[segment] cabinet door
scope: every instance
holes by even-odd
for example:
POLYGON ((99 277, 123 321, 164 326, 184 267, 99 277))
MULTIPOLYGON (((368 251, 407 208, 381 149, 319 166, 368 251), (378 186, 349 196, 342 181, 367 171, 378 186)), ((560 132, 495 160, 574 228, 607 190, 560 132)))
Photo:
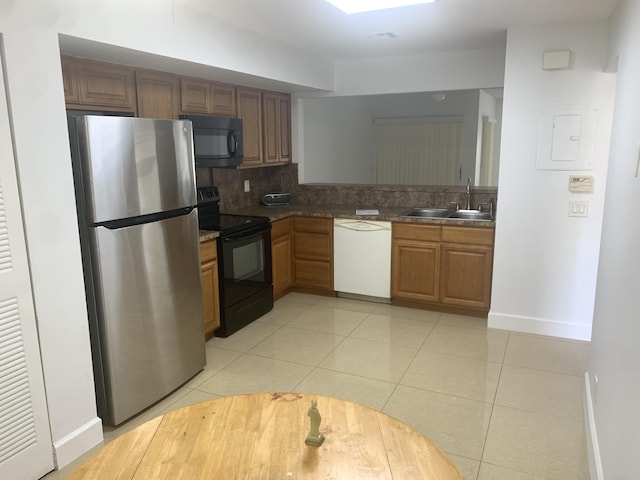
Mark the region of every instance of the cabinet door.
POLYGON ((291 103, 289 95, 281 95, 278 97, 279 113, 279 139, 280 161, 284 163, 289 163, 292 161, 291 150, 291 103))
POLYGON ((282 164, 291 162, 290 145, 290 96, 272 92, 263 92, 263 118, 264 140, 264 158, 265 164, 282 164))
POLYGON ((273 241, 272 250, 273 269, 272 267, 273 277, 274 297, 279 298, 286 293, 291 287, 293 283, 292 252, 293 254, 292 244, 290 236, 286 236, 273 241))
POLYGON ((278 98, 275 94, 265 92, 263 95, 263 118, 264 140, 264 157, 265 163, 276 163, 280 161, 279 136, 279 125, 278 98))
POLYGON ((243 166, 259 166, 263 164, 262 143, 262 114, 261 95, 260 91, 251 89, 239 89, 237 91, 237 117, 243 120, 243 145, 244 159, 243 166))
POLYGON ((272 222, 272 274, 273 278, 274 300, 286 295, 293 285, 293 248, 291 236, 291 219, 288 218, 272 222))
POLYGON ((404 300, 438 302, 440 263, 440 244, 434 243, 398 239, 393 241, 392 250, 392 279, 391 292, 392 298, 404 300))
POLYGON ((216 83, 210 83, 211 109, 211 114, 234 117, 236 116, 236 90, 232 85, 228 85, 216 83))
POLYGON ((301 287, 306 287, 315 288, 323 290, 333 290, 333 274, 331 264, 327 262, 308 260, 295 258, 294 262, 295 280, 295 285, 301 287))
POLYGON ((215 260, 201 265, 202 290, 204 311, 204 324, 205 338, 208 339, 214 336, 214 332, 220 325, 220 315, 218 301, 218 284, 217 261, 215 260))
POLYGON ((440 302, 445 304, 484 310, 488 310, 490 303, 492 267, 492 256, 493 248, 489 246, 454 244, 442 244, 442 254, 440 288, 440 302))
POLYGON ((208 339, 214 336, 214 332, 220 325, 219 285, 217 255, 217 245, 216 240, 204 242, 200 246, 202 291, 204 311, 204 324, 205 338, 208 339))
POLYGON ((135 111, 135 103, 134 71, 130 68, 118 65, 88 61, 77 61, 76 68, 78 78, 79 98, 81 104, 86 105, 113 107, 119 107, 127 111, 135 111))
POLYGON ((295 287, 304 287, 318 289, 324 293, 333 292, 333 240, 332 219, 321 217, 294 217, 293 222, 294 277, 295 287))
POLYGON ((204 80, 185 78, 180 78, 181 109, 183 113, 201 113, 208 114, 211 110, 211 97, 210 93, 209 82, 204 80))
POLYGON ((61 60, 65 101, 68 104, 77 104, 80 102, 79 97, 77 77, 76 64, 72 59, 66 57, 62 57, 61 60))
POLYGON ((138 117, 172 119, 177 119, 179 115, 179 103, 178 99, 179 91, 179 85, 178 78, 174 75, 158 72, 140 70, 136 72, 136 84, 138 111, 138 117))

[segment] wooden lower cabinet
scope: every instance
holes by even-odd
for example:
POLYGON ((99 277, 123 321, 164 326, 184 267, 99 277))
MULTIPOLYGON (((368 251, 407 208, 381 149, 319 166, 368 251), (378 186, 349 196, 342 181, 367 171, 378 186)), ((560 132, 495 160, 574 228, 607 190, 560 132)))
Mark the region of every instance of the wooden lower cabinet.
POLYGON ((441 262, 442 274, 440 280, 440 302, 444 304, 477 309, 488 311, 490 302, 493 248, 488 246, 471 245, 443 244, 441 248, 442 264, 441 262))
POLYGON ((271 234, 272 242, 272 268, 274 300, 279 299, 291 291, 293 284, 293 258, 292 225, 292 219, 290 217, 272 222, 272 230, 271 234))
POLYGON ((217 249, 217 240, 214 239, 200 243, 201 275, 202 289, 204 312, 204 330, 206 339, 213 337, 215 331, 220 325, 219 281, 218 276, 217 249))
POLYGON ((307 217, 295 216, 293 220, 293 251, 294 290, 327 295, 335 295, 333 284, 333 218, 319 217, 307 217))
POLYGON ((397 303, 407 302, 417 306, 422 305, 447 310, 471 313, 485 314, 489 311, 491 288, 494 228, 428 225, 393 223, 392 259, 392 300, 397 303))
POLYGON ((440 244, 399 239, 393 243, 392 252, 392 262, 395 266, 392 277, 392 297, 415 301, 422 301, 437 302, 439 297, 440 244))

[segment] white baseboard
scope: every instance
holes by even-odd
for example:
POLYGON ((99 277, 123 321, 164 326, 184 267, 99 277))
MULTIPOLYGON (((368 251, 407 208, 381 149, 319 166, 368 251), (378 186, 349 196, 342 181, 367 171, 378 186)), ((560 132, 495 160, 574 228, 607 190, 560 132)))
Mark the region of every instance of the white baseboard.
POLYGON ((56 469, 60 469, 67 465, 98 444, 103 441, 103 435, 102 422, 99 417, 96 417, 68 435, 57 441, 53 444, 56 469))
POLYGON ((589 372, 585 372, 585 380, 583 396, 585 427, 590 476, 591 480, 604 480, 604 478, 599 448, 595 421, 593 400, 591 393, 590 379, 589 372))
POLYGON ((488 327, 492 328, 510 330, 519 332, 536 334, 577 340, 590 341, 591 337, 591 325, 579 324, 539 318, 505 314, 490 312, 488 316, 488 327))

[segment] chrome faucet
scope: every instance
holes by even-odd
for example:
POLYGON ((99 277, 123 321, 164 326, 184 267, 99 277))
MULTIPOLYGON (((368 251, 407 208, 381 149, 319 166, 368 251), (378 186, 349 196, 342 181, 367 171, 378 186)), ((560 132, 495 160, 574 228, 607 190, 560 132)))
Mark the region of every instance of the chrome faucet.
POLYGON ((471 210, 471 191, 470 186, 471 188, 471 181, 469 177, 468 179, 466 189, 466 200, 467 198, 466 204, 466 208, 467 210, 471 210))

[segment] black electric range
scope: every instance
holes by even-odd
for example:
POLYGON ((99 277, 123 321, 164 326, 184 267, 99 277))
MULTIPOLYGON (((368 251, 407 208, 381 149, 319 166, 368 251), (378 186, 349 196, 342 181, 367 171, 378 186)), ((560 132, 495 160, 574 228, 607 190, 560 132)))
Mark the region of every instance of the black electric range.
POLYGON ((232 214, 221 214, 219 206, 220 196, 217 187, 212 186, 210 187, 201 187, 197 189, 198 197, 198 206, 199 226, 200 230, 219 231, 222 236, 238 233, 247 230, 252 230, 270 223, 269 217, 240 215, 232 214))
POLYGON ((268 312, 273 308, 273 299, 271 253, 271 225, 268 217, 225 214, 220 213, 219 205, 220 197, 218 189, 214 186, 198 188, 198 206, 199 226, 200 230, 211 230, 221 232, 217 244, 221 326, 215 331, 215 336, 226 337, 234 333, 268 312))

